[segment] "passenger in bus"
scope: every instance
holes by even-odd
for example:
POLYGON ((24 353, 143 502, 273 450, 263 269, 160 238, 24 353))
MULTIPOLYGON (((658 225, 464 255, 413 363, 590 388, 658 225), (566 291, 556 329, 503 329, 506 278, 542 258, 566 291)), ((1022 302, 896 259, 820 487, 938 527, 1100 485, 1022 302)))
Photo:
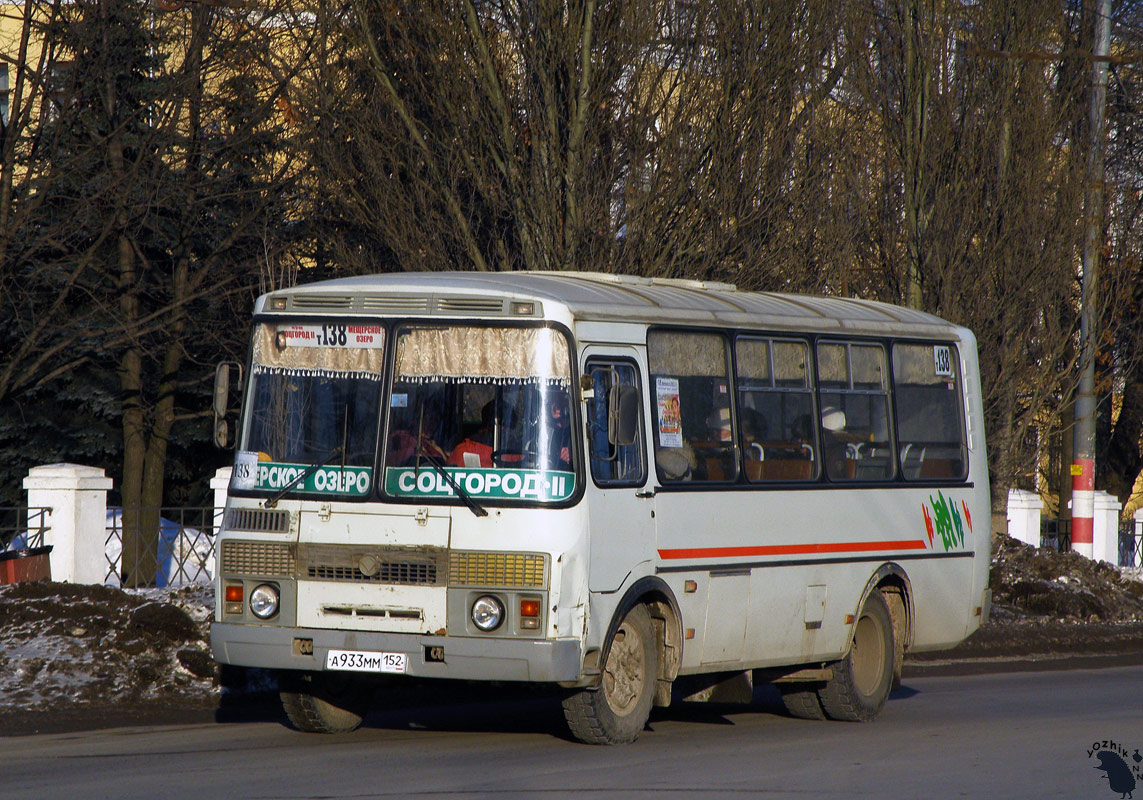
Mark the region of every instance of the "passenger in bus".
POLYGON ((821 413, 821 424, 823 432, 823 440, 822 445, 827 474, 832 478, 843 478, 852 477, 847 458, 847 445, 853 437, 845 432, 846 418, 845 412, 833 406, 823 406, 821 413))
POLYGON ((692 446, 684 439, 681 447, 660 447, 655 450, 655 461, 662 478, 669 481, 690 480, 694 477, 694 471, 698 462, 692 446))
POLYGON ((481 408, 481 421, 480 428, 473 432, 454 447, 448 459, 447 463, 451 466, 474 468, 476 467, 489 468, 493 466, 494 416, 494 403, 490 401, 481 408))
POLYGON ((744 465, 749 480, 758 480, 762 475, 762 463, 765 458, 765 451, 762 442, 766 438, 767 424, 765 418, 754 409, 744 407, 740 407, 742 447, 745 464, 744 465))
POLYGON ((442 461, 448 459, 448 447, 440 445, 437 441, 441 434, 441 414, 434 404, 428 403, 423 406, 422 415, 419 420, 415 418, 411 421, 413 430, 400 428, 390 433, 387 464, 401 466, 415 463, 420 452, 442 461), (419 427, 420 433, 419 438, 415 430, 419 427))
POLYGON ((708 429, 708 437, 710 442, 728 442, 732 439, 731 424, 730 419, 731 415, 729 406, 722 408, 717 408, 708 415, 706 422, 708 429))
POLYGON ((813 419, 810 413, 805 413, 797 416, 790 425, 790 434, 794 441, 804 444, 811 444, 814 438, 813 429, 813 419))
POLYGON ((732 446, 733 436, 731 424, 731 410, 728 406, 714 409, 707 417, 708 441, 703 443, 699 452, 701 456, 699 478, 707 480, 725 480, 734 478, 734 454, 732 446))
POLYGON ((766 439, 768 431, 768 425, 764 416, 754 409, 744 407, 740 409, 741 426, 743 441, 743 448, 747 459, 760 461, 764 459, 764 452, 762 442, 766 439))
POLYGON ((547 401, 548 424, 550 433, 546 451, 543 456, 544 468, 552 470, 570 470, 571 449, 570 411, 567 394, 561 391, 554 391, 547 401))

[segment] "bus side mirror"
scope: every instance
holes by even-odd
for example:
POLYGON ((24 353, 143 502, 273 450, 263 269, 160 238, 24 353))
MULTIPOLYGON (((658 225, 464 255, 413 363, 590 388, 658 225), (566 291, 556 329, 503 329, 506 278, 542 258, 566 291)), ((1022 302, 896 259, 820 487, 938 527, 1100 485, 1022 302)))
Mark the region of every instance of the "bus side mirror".
POLYGON ((231 436, 230 424, 227 419, 230 411, 229 400, 232 383, 241 384, 242 374, 241 365, 234 362, 221 362, 216 369, 212 404, 214 421, 213 439, 216 446, 220 448, 230 448, 233 443, 231 436), (232 382, 232 371, 235 377, 232 382))
POLYGON ((638 433, 639 409, 640 397, 637 387, 613 384, 609 393, 608 424, 608 440, 610 444, 622 446, 634 444, 638 433))

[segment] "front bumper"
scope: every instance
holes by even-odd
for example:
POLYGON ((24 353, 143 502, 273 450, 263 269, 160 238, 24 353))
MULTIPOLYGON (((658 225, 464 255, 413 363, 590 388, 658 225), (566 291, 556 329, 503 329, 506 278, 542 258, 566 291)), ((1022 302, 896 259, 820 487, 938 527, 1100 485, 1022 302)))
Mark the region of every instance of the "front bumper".
POLYGON ((404 652, 407 656, 407 674, 420 677, 458 679, 539 682, 575 682, 581 677, 583 658, 581 642, 569 639, 545 640, 435 636, 318 629, 214 622, 211 627, 211 645, 214 659, 223 664, 271 669, 323 671, 327 652, 332 649, 378 652, 404 652), (443 647, 443 661, 426 661, 427 647, 443 647), (300 654, 294 640, 312 640, 312 654, 300 654))

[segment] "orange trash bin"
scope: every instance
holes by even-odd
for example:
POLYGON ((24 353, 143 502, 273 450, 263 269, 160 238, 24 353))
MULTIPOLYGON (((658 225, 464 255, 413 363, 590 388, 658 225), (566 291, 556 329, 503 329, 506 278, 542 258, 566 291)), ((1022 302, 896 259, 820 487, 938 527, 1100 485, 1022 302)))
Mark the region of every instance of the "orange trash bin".
POLYGON ((0 584, 8 584, 26 581, 51 580, 49 553, 53 550, 51 545, 46 546, 0 553, 0 584))

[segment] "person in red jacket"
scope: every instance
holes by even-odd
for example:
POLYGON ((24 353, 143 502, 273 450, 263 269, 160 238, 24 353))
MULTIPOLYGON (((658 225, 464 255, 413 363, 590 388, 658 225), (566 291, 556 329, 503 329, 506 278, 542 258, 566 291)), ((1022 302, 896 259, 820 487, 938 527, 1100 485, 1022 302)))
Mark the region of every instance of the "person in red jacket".
POLYGON ((447 445, 443 446, 436 441, 440 433, 441 414, 433 404, 426 404, 423 409, 423 418, 414 422, 415 427, 420 429, 419 437, 416 429, 408 430, 401 428, 392 431, 389 438, 388 461, 389 465, 407 465, 415 462, 418 454, 418 441, 420 451, 440 460, 446 459, 448 452, 447 445))
POLYGON ((493 466, 492 458, 494 429, 493 424, 494 404, 490 401, 483 406, 481 412, 481 427, 457 444, 453 449, 447 461, 447 465, 461 467, 476 467, 489 468, 493 466))

